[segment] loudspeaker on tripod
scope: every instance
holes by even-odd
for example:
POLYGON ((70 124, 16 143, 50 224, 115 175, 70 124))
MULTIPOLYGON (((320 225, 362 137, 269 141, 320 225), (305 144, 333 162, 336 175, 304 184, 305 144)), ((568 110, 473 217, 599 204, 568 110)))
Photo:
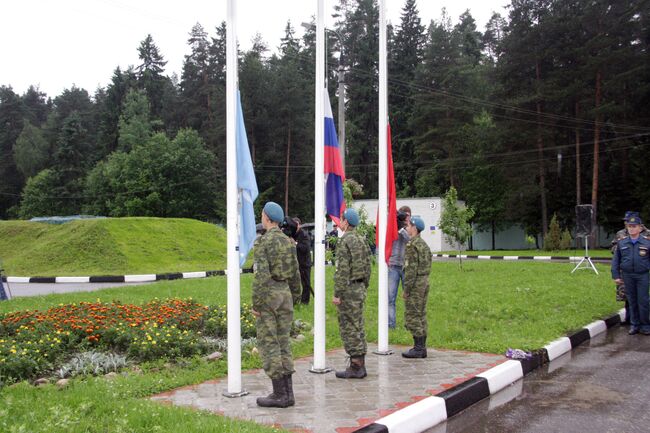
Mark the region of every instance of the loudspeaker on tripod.
POLYGON ((592 225, 593 207, 592 205, 577 205, 575 209, 576 213, 576 237, 581 236, 591 236, 593 229, 592 225))

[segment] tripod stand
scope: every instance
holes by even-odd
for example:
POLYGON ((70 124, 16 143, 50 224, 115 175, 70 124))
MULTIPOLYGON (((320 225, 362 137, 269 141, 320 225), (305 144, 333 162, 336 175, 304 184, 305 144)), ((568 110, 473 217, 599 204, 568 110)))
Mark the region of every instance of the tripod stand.
POLYGON ((599 274, 588 253, 588 236, 586 235, 584 236, 585 244, 585 254, 584 256, 571 272, 572 273, 579 269, 590 269, 594 271, 598 276, 599 274))

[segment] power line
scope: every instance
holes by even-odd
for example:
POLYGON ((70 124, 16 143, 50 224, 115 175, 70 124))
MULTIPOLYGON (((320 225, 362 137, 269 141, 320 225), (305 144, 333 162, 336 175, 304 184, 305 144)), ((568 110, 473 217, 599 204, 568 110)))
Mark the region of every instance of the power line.
MULTIPOLYGON (((405 87, 419 92, 424 91, 430 92, 431 94, 462 101, 470 104, 502 109, 549 120, 569 122, 586 125, 582 127, 575 125, 566 125, 542 122, 538 120, 518 118, 498 113, 490 113, 495 117, 547 126, 574 129, 579 129, 585 131, 594 132, 596 126, 650 132, 650 127, 620 124, 611 122, 599 122, 575 117, 535 111, 499 102, 493 102, 433 88, 416 83, 412 83, 389 77, 388 82, 403 88, 405 87)), ((376 81, 377 77, 375 73, 348 66, 348 73, 369 77, 376 81)), ((390 94, 417 101, 426 101, 426 96, 419 93, 417 97, 393 90, 390 94)), ((438 102, 428 101, 430 103, 436 104, 440 107, 449 108, 456 110, 466 108, 442 104, 438 102)), ((312 60, 299 55, 287 54, 287 57, 301 61, 312 60)), ((328 63, 328 67, 332 72, 336 72, 337 65, 328 63)), ((298 73, 303 75, 307 72, 299 69, 298 73)))

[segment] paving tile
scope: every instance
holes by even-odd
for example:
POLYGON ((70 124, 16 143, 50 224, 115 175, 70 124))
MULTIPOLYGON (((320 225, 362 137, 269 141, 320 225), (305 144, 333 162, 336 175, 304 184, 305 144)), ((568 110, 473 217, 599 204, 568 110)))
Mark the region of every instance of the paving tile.
MULTIPOLYGON (((379 356, 371 353, 377 346, 369 344, 366 365, 369 374, 364 380, 344 380, 336 378, 333 373, 323 374, 313 374, 309 372, 313 357, 295 360, 296 373, 293 377, 296 406, 285 409, 261 408, 256 405, 256 398, 271 393, 271 383, 262 370, 243 372, 242 385, 250 394, 240 398, 227 398, 222 395, 227 389, 227 379, 214 380, 165 392, 151 397, 156 402, 194 408, 229 417, 250 420, 263 424, 274 425, 293 432, 336 433, 350 432, 422 399, 438 393, 472 377, 484 370, 505 360, 501 355, 472 353, 460 351, 429 349, 427 359, 407 360, 399 354, 409 347, 393 347, 395 354, 388 356, 379 356)), ((341 348, 327 353, 327 365, 341 369, 347 364, 345 354, 341 348)))

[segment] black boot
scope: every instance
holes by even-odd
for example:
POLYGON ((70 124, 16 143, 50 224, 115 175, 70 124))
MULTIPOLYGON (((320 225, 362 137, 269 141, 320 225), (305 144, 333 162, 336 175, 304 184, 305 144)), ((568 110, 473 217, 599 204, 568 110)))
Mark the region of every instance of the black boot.
POLYGON ((421 337, 420 338, 420 346, 422 354, 423 355, 422 358, 427 358, 427 354, 426 339, 427 339, 426 335, 421 337))
POLYGON ((287 391, 288 405, 288 406, 292 406, 295 405, 295 400, 292 385, 292 376, 293 375, 289 374, 284 376, 286 391, 287 391))
POLYGON ((365 367, 365 354, 360 356, 353 356, 350 360, 350 364, 345 371, 336 371, 336 377, 339 378, 349 379, 352 378, 361 379, 367 376, 367 373, 365 367))
POLYGON ((422 337, 414 337, 414 347, 405 352, 402 353, 402 356, 406 358, 427 358, 426 341, 426 336, 422 337))
POLYGON ((285 384, 285 376, 277 379, 272 379, 273 392, 266 397, 261 397, 257 398, 257 405, 263 407, 270 407, 285 408, 289 406, 289 400, 285 384))
POLYGON ((358 374, 360 377, 357 378, 364 378, 367 376, 367 372, 365 366, 365 355, 362 355, 357 357, 358 369, 358 374))

